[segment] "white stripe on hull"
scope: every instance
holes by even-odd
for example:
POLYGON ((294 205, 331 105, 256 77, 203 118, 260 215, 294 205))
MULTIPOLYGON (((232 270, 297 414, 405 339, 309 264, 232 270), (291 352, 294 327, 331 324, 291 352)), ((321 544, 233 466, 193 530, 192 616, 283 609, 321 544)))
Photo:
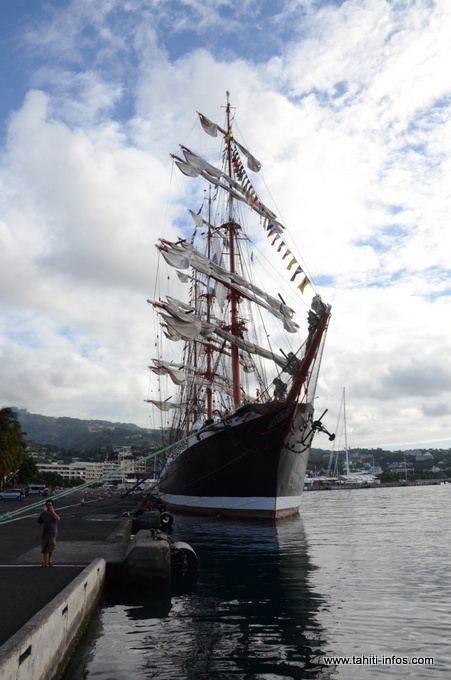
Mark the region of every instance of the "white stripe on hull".
POLYGON ((245 517, 280 517, 292 515, 298 512, 300 503, 300 495, 274 498, 266 497, 209 497, 168 494, 161 493, 161 497, 165 504, 171 508, 192 514, 236 516, 245 517))

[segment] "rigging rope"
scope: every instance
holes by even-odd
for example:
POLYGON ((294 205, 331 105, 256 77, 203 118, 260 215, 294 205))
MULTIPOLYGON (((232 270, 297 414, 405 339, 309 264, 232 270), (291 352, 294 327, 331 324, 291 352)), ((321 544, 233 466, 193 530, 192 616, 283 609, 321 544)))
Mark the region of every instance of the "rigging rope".
MULTIPOLYGON (((140 463, 146 462, 162 454, 171 449, 175 446, 182 443, 189 438, 184 436, 183 438, 159 450, 114 470, 98 478, 64 491, 51 497, 53 501, 72 495, 99 483, 107 481, 116 475, 125 471, 140 463)), ((0 523, 11 519, 31 510, 42 507, 42 500, 32 504, 27 505, 22 508, 0 515, 0 523)))

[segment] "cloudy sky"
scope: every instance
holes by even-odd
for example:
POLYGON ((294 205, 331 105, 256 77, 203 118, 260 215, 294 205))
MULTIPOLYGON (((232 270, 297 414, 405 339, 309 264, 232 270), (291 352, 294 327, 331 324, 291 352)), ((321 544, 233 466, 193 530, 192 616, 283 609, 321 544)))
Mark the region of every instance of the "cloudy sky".
MULTIPOLYGON (((172 204, 168 203, 170 153, 186 140, 199 110, 221 124, 226 90, 230 90, 247 146, 261 161, 276 204, 333 313, 318 393, 318 409, 330 408, 326 424, 334 430, 344 386, 347 394, 348 435, 350 447, 451 446, 450 234, 451 194, 451 2, 445 0, 50 0, 2 0, 0 30, 0 404, 47 415, 131 422, 149 428, 156 424, 146 402, 149 388, 148 364, 155 351, 152 318, 146 301, 155 291, 156 253, 154 244, 164 224, 171 234, 172 204)), ((316 445, 327 448, 328 441, 316 439, 316 445)))

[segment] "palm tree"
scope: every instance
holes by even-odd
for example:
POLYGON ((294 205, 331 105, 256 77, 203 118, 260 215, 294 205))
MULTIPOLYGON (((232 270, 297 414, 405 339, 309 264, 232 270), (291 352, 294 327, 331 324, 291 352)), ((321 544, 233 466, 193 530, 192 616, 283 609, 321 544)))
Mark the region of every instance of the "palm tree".
POLYGON ((16 413, 9 407, 0 408, 0 488, 3 488, 3 481, 5 476, 18 469, 21 461, 21 455, 22 451, 25 447, 25 434, 22 430, 17 418, 16 413))
POLYGON ((39 475, 39 470, 36 463, 35 459, 28 454, 24 453, 21 457, 21 461, 18 469, 18 473, 13 484, 17 484, 19 486, 24 486, 31 483, 36 480, 39 475))

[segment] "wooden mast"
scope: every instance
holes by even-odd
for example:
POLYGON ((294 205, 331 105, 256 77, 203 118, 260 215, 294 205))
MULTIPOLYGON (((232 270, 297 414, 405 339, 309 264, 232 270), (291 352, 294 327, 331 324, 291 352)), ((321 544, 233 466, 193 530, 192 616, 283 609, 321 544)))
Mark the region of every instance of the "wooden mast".
MULTIPOLYGON (((207 243, 207 255, 210 260, 211 258, 211 186, 210 184, 208 199, 208 220, 207 243)), ((206 358, 207 362, 205 378, 209 381, 211 381, 212 377, 211 347, 207 344, 206 349, 206 358)), ((206 387, 207 403, 207 419, 212 419, 213 412, 212 403, 212 391, 211 386, 206 387)), ((211 284, 209 280, 209 287, 206 294, 206 304, 207 310, 206 319, 207 323, 210 323, 211 317, 211 300, 212 296, 210 290, 211 284)))
POLYGON ((330 317, 330 307, 325 307, 322 313, 317 326, 307 343, 306 353, 296 369, 291 387, 285 399, 285 404, 289 404, 297 401, 302 388, 307 379, 311 367, 315 360, 320 349, 321 343, 327 328, 330 317))
MULTIPOLYGON (((228 204, 229 206, 228 223, 224 226, 228 228, 229 242, 229 267, 231 273, 236 273, 236 259, 235 244, 237 231, 241 227, 233 221, 233 197, 229 196, 228 204)), ((232 381, 233 398, 235 406, 239 406, 241 402, 240 368, 239 361, 239 350, 237 346, 232 345, 231 349, 232 381)), ((229 294, 231 314, 231 325, 230 332, 236 336, 240 336, 240 328, 238 310, 238 295, 232 287, 229 294)), ((232 162, 232 154, 231 143, 232 137, 229 93, 227 90, 227 105, 226 109, 227 129, 226 143, 228 172, 230 177, 233 177, 232 162)))

